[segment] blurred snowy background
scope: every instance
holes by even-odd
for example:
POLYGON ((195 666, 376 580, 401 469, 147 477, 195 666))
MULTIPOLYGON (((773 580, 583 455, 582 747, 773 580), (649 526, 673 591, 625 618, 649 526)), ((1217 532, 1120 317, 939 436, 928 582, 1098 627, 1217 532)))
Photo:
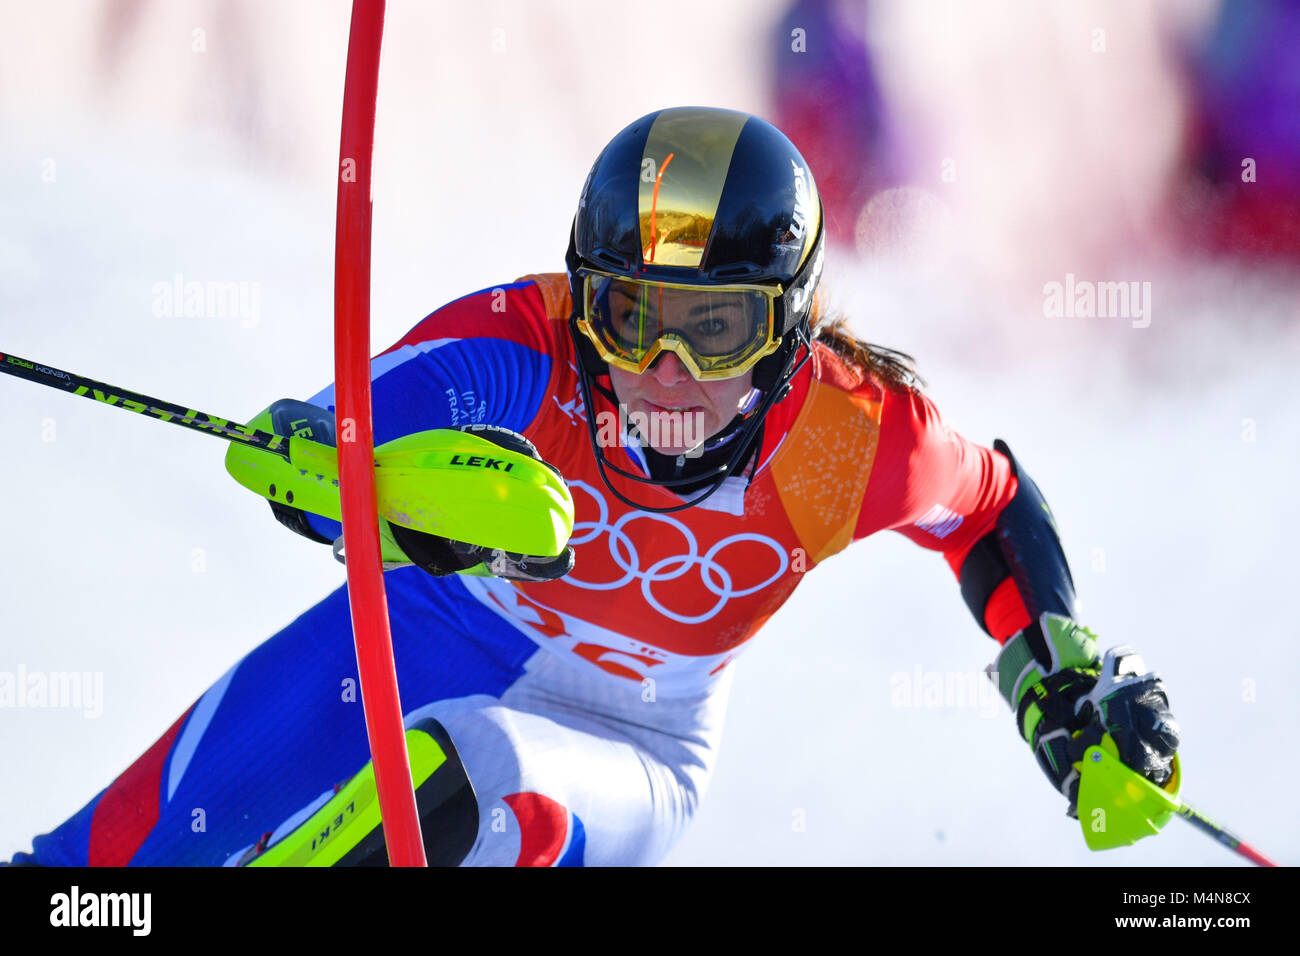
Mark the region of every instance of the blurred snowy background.
MULTIPOLYGON (((913 353, 948 424, 983 445, 1005 438, 1053 504, 1088 623, 1107 646, 1132 642, 1166 681, 1182 731, 1186 798, 1285 863, 1300 861, 1298 815, 1276 796, 1295 789, 1299 625, 1284 603, 1294 586, 1300 464, 1300 92, 1300 21, 1294 4, 1191 2, 660 2, 652 8, 584 2, 391 3, 382 61, 375 169, 373 338, 378 352, 442 302, 532 271, 560 271, 575 199, 598 148, 632 119, 664 105, 717 105, 755 112, 781 125, 805 153, 821 186, 834 244, 826 286, 865 338, 913 353), (1132 315, 1053 317, 1047 289, 1081 282, 1139 283, 1132 315)), ((219 414, 246 418, 278 396, 307 396, 332 377, 332 257, 338 126, 350 4, 312 0, 4 0, 0 53, 0 350, 219 414), (247 283, 240 315, 158 316, 154 286, 178 281, 247 283)), ((230 664, 343 581, 327 550, 289 534, 222 470, 222 444, 5 377, 0 383, 0 607, 0 671, 102 673, 98 710, 0 706, 0 859, 67 818, 132 761, 230 664)), ((1129 850, 1090 854, 999 703, 924 693, 949 677, 969 683, 996 650, 972 620, 942 559, 893 535, 879 535, 818 568, 740 660, 718 771, 696 822, 667 860, 671 864, 1221 865, 1237 859, 1180 822, 1129 850)))

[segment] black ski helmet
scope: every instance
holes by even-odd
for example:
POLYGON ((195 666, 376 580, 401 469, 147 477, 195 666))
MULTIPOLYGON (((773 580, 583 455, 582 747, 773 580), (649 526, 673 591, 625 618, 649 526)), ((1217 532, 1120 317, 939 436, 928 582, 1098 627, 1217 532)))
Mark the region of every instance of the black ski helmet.
POLYGON ((584 184, 572 228, 566 260, 573 304, 570 324, 593 449, 602 477, 612 493, 629 505, 650 511, 677 511, 701 502, 747 462, 747 451, 771 407, 788 393, 791 379, 811 351, 810 312, 823 261, 823 216, 819 195, 807 163, 786 136, 768 122, 744 112, 697 107, 658 110, 625 127, 599 154, 584 184), (744 417, 731 460, 708 474, 657 481, 610 463, 597 439, 591 386, 616 405, 617 397, 597 380, 609 371, 594 342, 578 327, 584 308, 584 269, 634 280, 715 289, 736 285, 775 287, 773 336, 780 339, 776 349, 754 364, 752 382, 762 397, 744 417), (670 488, 716 477, 704 493, 679 506, 658 509, 627 500, 608 480, 607 467, 633 481, 670 488))

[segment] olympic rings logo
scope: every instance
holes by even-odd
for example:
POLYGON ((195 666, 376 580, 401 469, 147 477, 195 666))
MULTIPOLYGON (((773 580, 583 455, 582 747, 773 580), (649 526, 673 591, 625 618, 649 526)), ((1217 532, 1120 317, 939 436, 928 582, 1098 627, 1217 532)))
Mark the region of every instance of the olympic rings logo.
POLYGON ((680 623, 695 624, 710 620, 733 598, 746 596, 767 587, 782 577, 790 564, 785 549, 774 538, 755 533, 737 533, 720 540, 702 555, 692 530, 669 514, 629 511, 611 525, 608 505, 601 492, 583 481, 570 481, 570 489, 586 491, 595 501, 599 510, 598 521, 575 522, 570 544, 576 546, 593 541, 602 535, 608 535, 607 544, 610 556, 623 573, 619 579, 606 582, 586 582, 571 573, 562 580, 579 588, 596 591, 615 590, 639 579, 644 599, 662 615, 680 623), (730 572, 717 558, 727 548, 746 540, 766 545, 777 557, 779 569, 767 579, 751 587, 736 589, 730 572), (696 615, 680 614, 665 607, 653 593, 652 584, 680 579, 693 567, 700 567, 700 577, 707 590, 718 599, 706 613, 696 615), (686 552, 660 559, 642 571, 637 548, 625 528, 635 520, 649 520, 669 525, 685 539, 686 552))

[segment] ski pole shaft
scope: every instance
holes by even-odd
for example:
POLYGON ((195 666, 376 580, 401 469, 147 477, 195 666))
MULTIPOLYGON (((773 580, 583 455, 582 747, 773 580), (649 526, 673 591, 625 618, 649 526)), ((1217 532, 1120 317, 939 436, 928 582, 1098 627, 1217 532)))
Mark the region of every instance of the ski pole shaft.
POLYGON ((1278 865, 1255 850, 1239 838, 1206 817, 1201 813, 1184 803, 1176 811, 1177 815, 1199 829, 1215 838, 1220 843, 1259 866, 1274 867, 1278 865))
POLYGON ((289 461, 289 440, 285 437, 158 399, 43 365, 6 353, 0 353, 0 371, 30 381, 163 421, 271 452, 289 461))

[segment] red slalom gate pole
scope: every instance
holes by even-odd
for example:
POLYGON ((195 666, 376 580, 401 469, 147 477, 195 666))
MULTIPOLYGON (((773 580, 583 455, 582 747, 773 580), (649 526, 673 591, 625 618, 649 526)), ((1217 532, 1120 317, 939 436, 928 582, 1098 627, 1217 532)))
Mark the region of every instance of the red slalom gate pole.
POLYGON ((347 60, 341 134, 335 263, 335 343, 336 433, 338 437, 341 505, 349 596, 364 712, 390 866, 426 866, 403 724, 383 581, 374 472, 369 327, 372 202, 372 161, 379 62, 385 9, 385 0, 354 0, 347 60))

